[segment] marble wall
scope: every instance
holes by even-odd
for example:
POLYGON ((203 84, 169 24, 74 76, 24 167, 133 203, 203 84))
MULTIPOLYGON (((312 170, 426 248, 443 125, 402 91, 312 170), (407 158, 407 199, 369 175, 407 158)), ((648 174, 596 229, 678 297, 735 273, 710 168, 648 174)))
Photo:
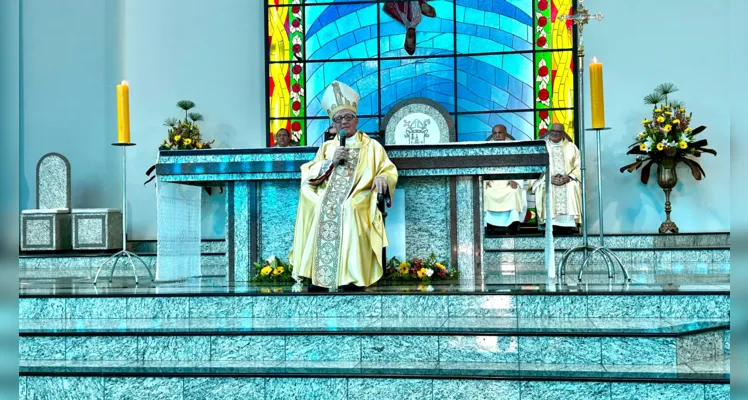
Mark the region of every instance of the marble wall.
POLYGON ((435 399, 470 400, 474 399, 497 400, 521 400, 561 398, 569 400, 637 400, 641 399, 730 400, 730 386, 726 384, 696 384, 594 382, 506 381, 451 379, 380 379, 346 378, 143 378, 21 376, 19 380, 19 399, 95 399, 120 398, 147 399, 219 399, 223 400, 282 399, 338 400, 343 399, 370 400, 406 400, 435 399))

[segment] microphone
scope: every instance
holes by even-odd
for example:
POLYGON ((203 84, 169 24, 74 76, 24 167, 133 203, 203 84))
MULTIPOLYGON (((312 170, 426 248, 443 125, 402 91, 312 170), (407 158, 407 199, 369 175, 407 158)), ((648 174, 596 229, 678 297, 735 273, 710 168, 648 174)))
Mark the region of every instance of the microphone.
MULTIPOLYGON (((339 143, 340 147, 344 148, 345 146, 346 137, 347 133, 345 129, 341 129, 339 133, 339 143)), ((339 165, 343 165, 345 164, 345 160, 341 160, 340 162, 339 160, 339 165)))

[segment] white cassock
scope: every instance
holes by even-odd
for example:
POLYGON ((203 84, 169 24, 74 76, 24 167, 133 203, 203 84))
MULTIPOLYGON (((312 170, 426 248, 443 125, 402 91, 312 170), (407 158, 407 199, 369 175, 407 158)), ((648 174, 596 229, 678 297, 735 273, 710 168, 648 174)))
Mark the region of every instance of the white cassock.
MULTIPOLYGON (((551 185, 551 209, 553 226, 574 227, 581 222, 581 154, 576 145, 565 139, 558 143, 554 143, 549 140, 546 141, 551 167, 551 177, 559 174, 568 175, 572 178, 567 184, 560 186, 551 185)), ((532 184, 533 193, 536 193, 536 206, 539 225, 545 223, 546 216, 545 201, 545 177, 543 176, 532 184)))
POLYGON ((493 180, 484 182, 484 199, 485 223, 495 226, 506 227, 515 222, 523 222, 525 218, 527 208, 526 191, 526 182, 523 180, 514 180, 519 186, 515 189, 511 187, 508 180, 493 180))

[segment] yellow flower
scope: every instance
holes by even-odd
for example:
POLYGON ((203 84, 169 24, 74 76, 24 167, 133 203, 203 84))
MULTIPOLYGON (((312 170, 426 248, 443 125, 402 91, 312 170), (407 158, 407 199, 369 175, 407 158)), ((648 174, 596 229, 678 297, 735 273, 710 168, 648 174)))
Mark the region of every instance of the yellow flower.
POLYGON ((646 119, 644 120, 643 120, 642 124, 645 125, 649 124, 650 122, 651 124, 651 121, 646 119))
POLYGON ((671 122, 675 125, 681 124, 679 123, 682 122, 678 119, 676 119, 671 122))
POLYGON ((682 149, 686 149, 688 146, 687 142, 683 141, 680 141, 679 143, 679 147, 682 149))
POLYGON ((440 263, 436 263, 435 266, 438 269, 442 270, 446 270, 446 267, 440 263))
POLYGON ((668 105, 664 105, 662 108, 666 110, 670 109, 670 106, 668 105))
POLYGON ((265 276, 271 275, 270 274, 273 270, 273 268, 269 266, 267 266, 261 269, 261 274, 265 276))
POLYGON ((269 293, 271 292, 269 288, 262 288, 260 289, 261 293, 269 293))
POLYGON ((399 264, 398 269, 399 272, 404 275, 407 274, 410 268, 410 266, 406 261, 405 263, 404 261, 399 264))
POLYGON ((421 268, 418 272, 417 270, 417 276, 420 278, 424 278, 422 277, 426 276, 427 272, 426 268, 421 268))
POLYGON ((663 112, 662 111, 662 109, 658 108, 659 109, 655 109, 654 112, 659 113, 663 112))
POLYGON ((283 291, 283 289, 281 288, 273 288, 273 292, 276 293, 282 293, 283 291))
POLYGON ((279 266, 274 269, 273 274, 277 276, 277 275, 281 275, 284 271, 284 268, 281 266, 279 266))
POLYGON ((661 151, 665 148, 664 147, 663 143, 657 143, 656 147, 657 149, 657 150, 661 151))
POLYGON ((646 151, 647 149, 647 145, 644 143, 642 143, 639 147, 640 150, 642 151, 646 151))
POLYGON ((185 138, 183 142, 186 145, 190 145, 192 143, 192 139, 188 138, 185 138))
POLYGON ((672 130, 672 126, 669 124, 668 124, 663 127, 665 128, 663 128, 666 133, 668 133, 672 130))
POLYGON ((689 127, 684 130, 685 133, 689 133, 692 129, 689 127))
POLYGON ((177 142, 179 142, 181 139, 181 135, 175 135, 174 137, 174 141, 177 142))
POLYGON ((661 116, 657 118, 657 122, 659 123, 663 123, 665 120, 665 118, 661 116))
POLYGON ((670 116, 672 115, 672 112, 668 111, 667 111, 663 114, 670 116))
POLYGON ((203 146, 201 142, 200 143, 199 141, 195 143, 195 145, 198 149, 202 149, 203 146))
POLYGON ((685 111, 685 108, 680 108, 680 110, 678 110, 682 113, 685 113, 686 109, 685 111))

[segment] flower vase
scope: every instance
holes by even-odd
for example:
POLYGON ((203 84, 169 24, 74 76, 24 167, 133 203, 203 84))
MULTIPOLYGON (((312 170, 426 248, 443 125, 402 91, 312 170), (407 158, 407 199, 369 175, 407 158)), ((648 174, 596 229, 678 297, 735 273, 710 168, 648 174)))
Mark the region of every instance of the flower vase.
POLYGON ((666 154, 666 155, 657 166, 657 180, 658 184, 663 190, 665 194, 665 206, 666 220, 659 226, 659 233, 663 234, 669 232, 676 233, 680 232, 677 226, 670 218, 670 214, 672 209, 671 205, 670 196, 672 190, 676 185, 678 181, 676 167, 678 161, 675 156, 666 154))

